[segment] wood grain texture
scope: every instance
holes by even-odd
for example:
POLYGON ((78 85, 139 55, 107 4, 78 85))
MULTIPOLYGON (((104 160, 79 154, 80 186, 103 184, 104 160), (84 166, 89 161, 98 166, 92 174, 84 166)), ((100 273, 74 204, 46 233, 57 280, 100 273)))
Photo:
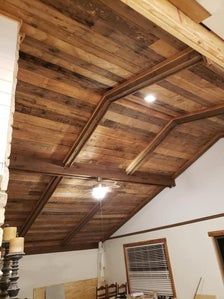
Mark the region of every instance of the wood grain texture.
POLYGON ((190 18, 197 23, 200 23, 206 19, 210 16, 210 13, 202 6, 195 0, 169 0, 169 2, 170 2, 179 9, 190 18))
MULTIPOLYGON (((12 144, 9 195, 6 211, 6 223, 17 226, 26 236, 26 253, 30 254, 92 248, 96 248, 99 241, 107 238, 167 186, 172 186, 176 177, 190 165, 222 136, 224 131, 224 85, 223 68, 210 59, 206 59, 166 31, 120 1, 98 0, 78 0, 74 1, 50 0, 0 0, 0 11, 21 20, 24 37, 20 50, 18 81, 17 85, 12 144), (113 188, 100 206, 92 197, 91 190, 96 185, 98 176, 103 178, 103 184, 113 185, 116 181, 119 188, 113 188), (148 145, 156 141, 155 145, 148 154, 136 173, 129 175, 124 173, 128 166, 148 145), (153 94, 156 98, 155 102, 147 103, 144 99, 147 94, 153 94), (66 246, 61 244, 67 239, 66 246)), ((216 50, 217 44, 210 44, 206 38, 207 48, 216 50)), ((176 12, 173 19, 179 27, 176 12)))
POLYGON ((67 168, 51 163, 40 160, 26 159, 25 161, 20 160, 15 157, 15 158, 11 160, 11 165, 9 169, 46 175, 64 177, 82 178, 84 179, 101 177, 103 179, 125 182, 130 182, 138 184, 159 185, 171 187, 175 185, 175 181, 167 176, 153 174, 147 173, 140 173, 134 176, 129 176, 124 172, 120 170, 112 169, 107 169, 105 172, 105 169, 101 167, 92 167, 91 165, 75 164, 73 167, 67 168))
POLYGON ((220 66, 224 67, 223 58, 224 60, 223 40, 199 24, 196 23, 181 11, 176 9, 176 7, 167 0, 142 0, 144 1, 136 0, 120 0, 129 6, 162 28, 166 31, 179 39, 183 42, 197 51, 206 57, 217 63, 220 66))
POLYGON ((79 153, 105 114, 109 107, 111 103, 122 98, 127 96, 143 88, 159 81, 181 70, 198 63, 202 59, 200 55, 188 48, 180 53, 171 57, 155 66, 149 69, 147 69, 141 72, 120 84, 115 86, 110 90, 105 93, 102 98, 91 117, 84 128, 79 137, 73 145, 70 151, 64 161, 65 166, 72 165, 70 164, 74 163, 76 157, 79 153))
MULTIPOLYGON (((65 299, 95 299, 95 292, 97 285, 97 280, 98 279, 94 278, 92 279, 82 280, 78 281, 70 282, 62 284, 63 287, 65 292, 65 299)), ((46 299, 45 293, 46 291, 46 287, 41 287, 43 288, 35 288, 34 291, 34 295, 33 299, 46 299)))
POLYGON ((195 121, 200 119, 212 117, 220 115, 224 113, 224 105, 220 105, 210 108, 208 108, 175 118, 170 121, 156 136, 148 145, 130 164, 127 168, 126 170, 127 174, 132 174, 137 169, 138 169, 150 153, 154 151, 154 150, 168 135, 173 128, 177 125, 195 121))

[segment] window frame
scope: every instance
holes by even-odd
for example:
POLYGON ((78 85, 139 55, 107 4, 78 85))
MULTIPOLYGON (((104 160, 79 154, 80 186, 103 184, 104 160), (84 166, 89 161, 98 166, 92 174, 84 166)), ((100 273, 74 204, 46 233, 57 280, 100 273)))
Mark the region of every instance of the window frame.
POLYGON ((218 263, 218 265, 220 269, 223 281, 224 281, 224 260, 221 253, 220 248, 218 244, 217 240, 219 237, 223 237, 224 239, 224 230, 216 230, 218 231, 214 231, 208 232, 208 236, 212 238, 213 243, 215 250, 218 263))
POLYGON ((129 273, 128 268, 129 270, 128 264, 127 249, 131 247, 136 247, 141 246, 154 244, 159 243, 163 243, 164 247, 164 251, 167 263, 167 265, 170 275, 172 289, 173 293, 173 297, 176 298, 176 291, 173 274, 170 260, 167 243, 167 239, 165 238, 161 238, 159 239, 155 239, 137 242, 131 243, 123 244, 124 256, 125 264, 126 276, 128 285, 128 289, 131 294, 131 288, 130 284, 129 273))

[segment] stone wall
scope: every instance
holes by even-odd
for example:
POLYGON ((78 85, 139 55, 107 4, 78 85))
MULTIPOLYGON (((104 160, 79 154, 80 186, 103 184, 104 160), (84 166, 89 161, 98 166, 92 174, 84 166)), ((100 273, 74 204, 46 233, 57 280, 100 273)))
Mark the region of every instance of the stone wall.
MULTIPOLYGON (((20 23, 17 21, 4 16, 0 15, 0 226, 4 223, 5 208, 7 201, 7 192, 9 177, 9 160, 11 149, 12 130, 13 120, 13 116, 15 109, 15 95, 16 79, 18 67, 18 53, 20 40, 19 35, 20 23)), ((0 243, 2 239, 2 229, 0 228, 0 243)))

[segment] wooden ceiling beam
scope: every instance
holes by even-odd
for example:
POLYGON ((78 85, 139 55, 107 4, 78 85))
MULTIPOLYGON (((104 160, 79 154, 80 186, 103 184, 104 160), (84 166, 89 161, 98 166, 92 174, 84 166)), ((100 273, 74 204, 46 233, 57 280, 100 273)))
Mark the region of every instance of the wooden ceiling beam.
POLYGON ((62 178, 63 177, 57 176, 59 177, 53 177, 48 184, 47 188, 45 190, 42 194, 35 207, 32 211, 32 212, 25 222, 21 229, 19 233, 20 236, 25 236, 37 217, 41 212, 47 202, 54 192, 56 188, 60 182, 62 178))
POLYGON ((90 211, 90 212, 86 214, 86 216, 82 219, 78 225, 76 225, 70 230, 61 243, 63 247, 64 246, 70 242, 75 235, 76 234, 81 231, 82 228, 93 218, 96 213, 100 210, 101 204, 99 201, 90 211))
POLYGON ((188 48, 179 53, 152 67, 141 72, 122 83, 114 87, 110 90, 105 93, 102 98, 96 109, 72 147, 64 161, 64 165, 69 166, 73 164, 77 156, 80 152, 87 141, 105 114, 111 103, 122 98, 131 94, 145 87, 147 87, 162 80, 163 79, 182 70, 194 65, 202 61, 202 56, 193 50, 188 48))
MULTIPOLYGON (((202 59, 201 55, 189 48, 188 48, 153 67, 143 71, 114 87, 103 95, 91 117, 74 143, 63 162, 63 166, 70 167, 74 163, 75 159, 105 114, 111 103, 123 97, 131 94, 145 87, 155 83, 177 72, 199 63, 202 59)), ((52 178, 49 184, 24 224, 19 234, 25 236, 28 231, 57 187, 62 178, 57 176, 52 178)))
POLYGON ((224 138, 224 133, 219 133, 221 134, 217 134, 213 137, 203 146, 195 153, 193 157, 180 167, 173 177, 176 178, 181 174, 190 166, 200 157, 208 150, 217 142, 222 138, 224 138))
MULTIPOLYGON (((181 174, 189 167, 199 158, 208 150, 219 140, 222 138, 224 138, 224 134, 222 133, 218 134, 217 134, 210 139, 206 144, 199 149, 192 158, 182 165, 174 175, 173 177, 176 179, 180 174, 181 174)), ((126 219, 121 221, 120 223, 115 225, 107 234, 105 234, 103 242, 110 238, 111 234, 112 235, 123 225, 130 219, 141 209, 151 200, 150 198, 148 199, 142 203, 135 209, 133 211, 126 219)), ((158 190, 158 191, 154 196, 154 197, 158 195, 163 189, 162 188, 158 190)))
POLYGON ((119 169, 106 169, 102 167, 84 164, 76 164, 70 167, 65 167, 42 160, 20 159, 17 157, 12 157, 11 162, 10 169, 40 174, 45 175, 64 177, 77 178, 85 178, 83 179, 100 177, 103 179, 132 183, 152 185, 156 185, 170 187, 175 186, 175 181, 170 177, 165 175, 145 173, 137 173, 132 176, 127 175, 125 172, 119 169))
POLYGON ((178 125, 194 121, 211 117, 214 117, 219 115, 224 114, 224 105, 218 105, 216 106, 215 106, 191 113, 186 114, 186 115, 175 118, 172 119, 156 136, 139 155, 130 163, 126 169, 126 173, 130 175, 131 174, 132 174, 142 165, 149 155, 149 154, 153 152, 158 145, 167 137, 171 130, 178 125))
POLYGON ((175 6, 167 0, 120 0, 124 3, 145 17, 152 22, 184 43, 204 56, 210 59, 219 65, 224 67, 224 41, 212 32, 202 26, 203 25, 198 24, 181 11, 175 6))
MULTIPOLYGON (((95 110, 89 120, 76 140, 67 155, 63 161, 63 166, 70 167, 74 163, 75 159, 105 114, 111 103, 138 90, 155 83, 165 78, 170 75, 194 65, 202 61, 202 56, 196 52, 189 48, 188 48, 151 68, 137 74, 126 81, 114 87, 103 95, 95 110)), ((23 226, 20 234, 24 236, 32 225, 53 193, 62 179, 59 177, 53 177, 37 204, 33 209, 23 226)))
POLYGON ((203 21, 208 18, 211 14, 201 5, 195 0, 169 0, 169 2, 170 2, 174 5, 180 10, 194 21, 197 23, 199 23, 203 21))
POLYGON ((222 77, 224 77, 224 68, 219 65, 216 65, 218 64, 214 62, 209 59, 208 59, 204 57, 204 63, 208 69, 209 68, 212 71, 216 73, 222 77))

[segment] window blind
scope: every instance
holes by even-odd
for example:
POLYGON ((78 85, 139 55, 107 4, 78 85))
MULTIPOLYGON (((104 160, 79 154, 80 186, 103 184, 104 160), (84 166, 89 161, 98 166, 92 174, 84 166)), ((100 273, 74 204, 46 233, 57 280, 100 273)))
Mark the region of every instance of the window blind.
POLYGON ((126 247, 126 256, 127 260, 128 272, 129 281, 131 292, 141 292, 148 293, 152 291, 156 292, 160 296, 166 296, 169 298, 173 298, 173 292, 171 278, 165 253, 164 243, 158 243, 154 244, 149 244, 140 246, 126 247))

